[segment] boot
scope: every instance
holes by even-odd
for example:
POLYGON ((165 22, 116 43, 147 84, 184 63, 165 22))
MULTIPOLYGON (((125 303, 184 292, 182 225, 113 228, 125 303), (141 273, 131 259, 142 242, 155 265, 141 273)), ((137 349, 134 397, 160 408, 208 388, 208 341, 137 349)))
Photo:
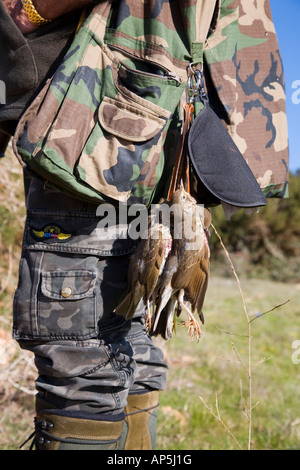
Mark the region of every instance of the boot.
POLYGON ((153 391, 148 393, 133 395, 129 395, 127 399, 127 405, 124 410, 125 414, 125 420, 120 441, 119 449, 128 450, 151 450, 155 449, 157 417, 159 391, 153 391))
POLYGON ((36 430, 34 442, 36 450, 117 450, 119 446, 119 442, 124 422, 124 417, 116 421, 104 421, 96 419, 87 419, 57 414, 58 410, 44 409, 42 401, 37 400, 36 405, 37 411, 37 415, 35 419, 36 425, 36 430))

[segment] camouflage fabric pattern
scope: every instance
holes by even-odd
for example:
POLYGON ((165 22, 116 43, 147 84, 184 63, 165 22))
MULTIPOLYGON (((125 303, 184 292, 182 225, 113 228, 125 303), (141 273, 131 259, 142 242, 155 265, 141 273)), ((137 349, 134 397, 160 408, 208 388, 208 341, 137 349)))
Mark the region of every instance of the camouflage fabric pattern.
MULTIPOLYGON (((200 69, 203 65, 211 105, 220 116, 249 165, 267 197, 286 195, 288 171, 288 154, 284 83, 281 60, 268 0, 220 0, 216 1, 206 0, 171 1, 151 0, 136 3, 132 0, 122 0, 117 2, 102 2, 96 6, 77 35, 69 51, 54 76, 24 115, 17 133, 17 152, 23 160, 53 184, 57 184, 57 177, 63 175, 65 192, 96 202, 107 200, 131 204, 136 202, 149 204, 162 188, 162 181, 167 185, 166 175, 173 164, 177 149, 182 117, 180 103, 186 99, 185 89, 190 62, 200 69), (54 178, 48 171, 52 164, 55 174, 54 178)), ((195 114, 201 109, 201 103, 197 103, 195 114)))
POLYGON ((266 197, 284 197, 288 195, 288 166, 289 162, 287 122, 285 104, 285 85, 281 57, 271 13, 270 5, 268 0, 250 0, 232 1, 228 0, 222 2, 218 24, 213 35, 208 39, 204 53, 205 59, 209 66, 209 73, 214 86, 218 93, 225 115, 224 119, 230 134, 249 165, 266 197))
POLYGON ((35 363, 39 373, 39 377, 36 382, 38 397, 44 399, 52 410, 59 409, 64 414, 82 412, 89 414, 96 414, 101 420, 101 415, 122 417, 128 394, 134 395, 151 391, 164 389, 166 383, 167 367, 163 359, 163 352, 154 346, 144 328, 140 309, 137 316, 132 323, 128 322, 116 330, 103 331, 98 338, 83 341, 61 340, 55 340, 43 342, 32 341, 20 342, 21 346, 34 353, 35 357, 35 363))
POLYGON ((19 285, 14 297, 14 321, 13 334, 16 339, 72 339, 81 340, 97 337, 99 331, 109 326, 105 323, 109 318, 109 325, 119 326, 120 322, 110 315, 126 291, 128 262, 129 253, 135 249, 133 240, 97 239, 97 226, 99 219, 92 213, 56 211, 50 209, 46 211, 35 211, 29 210, 25 230, 22 258, 20 266, 19 285))
MULTIPOLYGON (((127 395, 165 388, 167 370, 162 351, 155 346, 145 330, 143 319, 144 308, 141 304, 132 322, 125 321, 122 317, 114 315, 113 311, 127 290, 127 275, 130 253, 136 248, 132 240, 111 239, 108 230, 106 239, 97 237, 97 226, 99 219, 91 207, 86 207, 79 201, 73 200, 77 210, 55 210, 56 201, 51 190, 44 190, 43 201, 47 209, 34 209, 41 197, 39 182, 32 178, 26 190, 27 200, 30 204, 25 229, 18 287, 14 299, 14 314, 13 335, 21 347, 34 353, 39 376, 36 382, 37 391, 52 407, 72 412, 83 411, 88 413, 121 414, 126 403, 127 395)), ((71 202, 67 196, 59 194, 61 205, 66 208, 71 202)))

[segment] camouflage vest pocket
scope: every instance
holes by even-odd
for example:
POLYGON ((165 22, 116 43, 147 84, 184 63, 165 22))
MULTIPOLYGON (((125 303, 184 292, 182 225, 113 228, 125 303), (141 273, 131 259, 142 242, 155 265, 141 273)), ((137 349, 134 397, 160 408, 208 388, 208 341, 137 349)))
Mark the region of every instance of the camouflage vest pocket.
POLYGON ((151 192, 156 182, 155 174, 157 165, 162 151, 162 132, 166 124, 166 119, 140 106, 127 102, 123 102, 114 98, 104 97, 99 107, 98 114, 98 121, 83 150, 76 169, 78 177, 84 183, 116 201, 127 202, 134 192, 133 187, 137 182, 144 187, 146 193, 148 188, 151 192), (145 181, 149 183, 145 186, 145 181))

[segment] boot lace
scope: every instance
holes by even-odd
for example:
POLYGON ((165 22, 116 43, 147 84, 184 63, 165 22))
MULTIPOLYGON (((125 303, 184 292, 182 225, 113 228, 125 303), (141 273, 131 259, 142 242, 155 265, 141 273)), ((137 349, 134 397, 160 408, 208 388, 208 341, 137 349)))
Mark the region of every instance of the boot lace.
POLYGON ((53 424, 44 420, 38 420, 35 416, 34 421, 34 423, 35 429, 25 441, 20 445, 20 449, 24 447, 31 439, 32 441, 28 450, 33 450, 35 445, 35 450, 39 450, 39 445, 49 445, 51 441, 50 439, 51 435, 47 430, 49 430, 53 428, 53 424))

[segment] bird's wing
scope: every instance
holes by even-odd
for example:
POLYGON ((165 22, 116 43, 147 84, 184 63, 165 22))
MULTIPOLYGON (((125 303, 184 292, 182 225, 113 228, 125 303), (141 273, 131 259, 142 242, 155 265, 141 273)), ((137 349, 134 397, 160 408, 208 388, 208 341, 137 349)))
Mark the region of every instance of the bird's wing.
POLYGON ((200 259, 198 264, 194 271, 191 281, 185 289, 185 294, 188 300, 191 304, 192 310, 197 310, 198 313, 203 323, 204 321, 202 311, 209 280, 209 261, 208 250, 206 246, 204 248, 204 256, 200 259))
POLYGON ((140 284, 136 270, 135 275, 130 271, 130 280, 128 283, 128 289, 127 293, 123 299, 120 303, 115 309, 114 311, 117 315, 121 315, 128 319, 132 318, 136 310, 138 305, 144 294, 144 287, 140 284))
POLYGON ((180 255, 177 272, 173 275, 172 282, 172 287, 175 289, 183 289, 186 299, 191 305, 192 310, 194 312, 196 308, 201 318, 202 309, 209 279, 209 249, 206 243, 204 243, 202 249, 199 251, 185 251, 180 255))
POLYGON ((160 316, 162 312, 170 300, 176 293, 171 285, 172 276, 177 269, 178 261, 176 254, 173 250, 170 254, 167 259, 161 275, 158 280, 155 288, 153 294, 154 311, 152 320, 153 330, 156 330, 158 324, 160 320, 160 316))
POLYGON ((142 263, 143 265, 141 270, 140 268, 139 277, 140 283, 145 287, 145 302, 149 300, 156 286, 158 279, 161 274, 170 251, 172 242, 171 236, 168 238, 164 238, 164 230, 162 230, 162 226, 160 226, 157 231, 157 238, 150 237, 145 244, 145 248, 141 254, 142 263))
POLYGON ((143 299, 145 304, 150 298, 155 287, 162 268, 169 251, 169 246, 170 242, 168 239, 165 227, 157 226, 151 237, 143 238, 131 258, 128 271, 128 290, 126 295, 122 301, 115 310, 115 314, 122 315, 127 319, 132 318, 141 299, 143 299))

